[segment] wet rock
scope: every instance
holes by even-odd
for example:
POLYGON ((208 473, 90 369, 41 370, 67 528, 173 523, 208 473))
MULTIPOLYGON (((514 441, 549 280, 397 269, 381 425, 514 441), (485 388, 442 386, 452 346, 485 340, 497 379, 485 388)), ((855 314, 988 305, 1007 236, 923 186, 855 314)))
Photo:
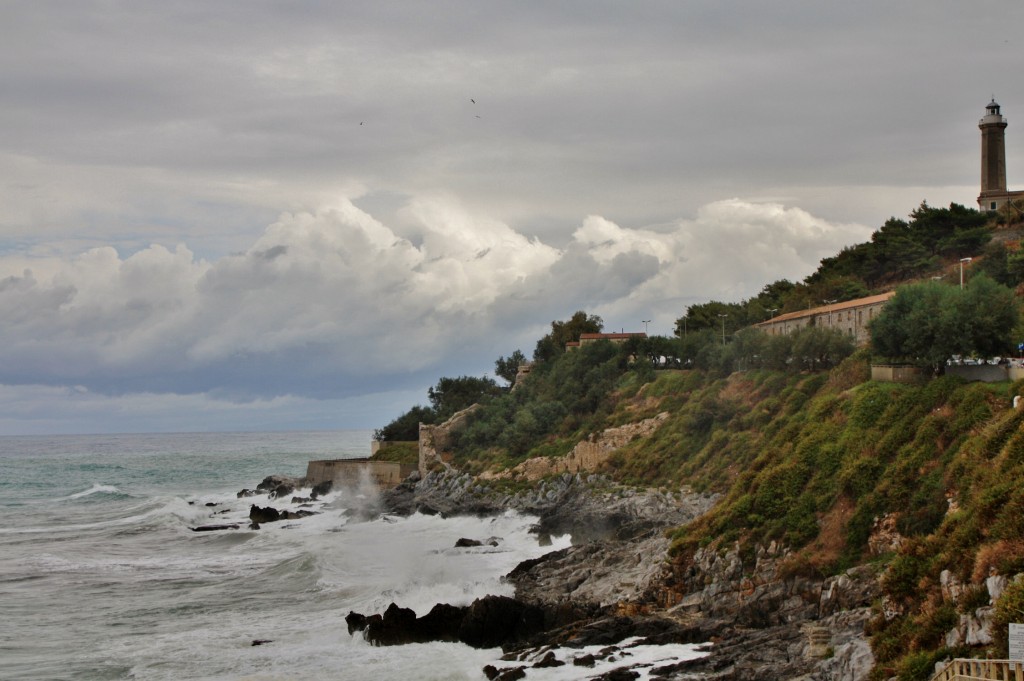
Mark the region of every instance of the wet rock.
POLYGON ((271 643, 274 641, 266 639, 254 639, 251 644, 251 646, 258 646, 271 643))
POLYGON ((321 496, 325 495, 331 492, 333 487, 333 481, 327 480, 312 487, 310 498, 316 500, 321 496))
POLYGON ((272 507, 260 507, 254 504, 250 508, 249 518, 252 523, 258 525, 263 523, 274 522, 282 520, 292 520, 304 518, 318 513, 312 511, 301 509, 297 511, 292 511, 286 510, 280 511, 272 507))
POLYGON ((456 548, 477 547, 482 546, 484 542, 477 540, 465 538, 461 538, 456 541, 455 546, 456 548))
POLYGON ((260 507, 254 504, 250 508, 249 518, 254 523, 259 524, 271 522, 275 522, 281 519, 281 515, 279 511, 272 507, 260 507))
POLYGON ((206 525, 189 528, 194 532, 205 532, 229 530, 236 530, 241 527, 237 524, 213 524, 211 525, 206 525))
POLYGON ((530 637, 544 631, 544 613, 539 607, 523 603, 515 599, 503 596, 486 596, 475 601, 469 606, 459 630, 459 639, 466 644, 479 648, 490 648, 526 640, 530 637))
POLYGON ((260 493, 250 489, 242 489, 237 493, 236 498, 244 498, 254 496, 260 493))
POLYGON ((553 651, 549 651, 542 659, 532 666, 536 668, 550 668, 564 666, 565 662, 558 660, 553 651))
POLYGON ((573 663, 575 666, 579 666, 591 668, 595 666, 596 662, 596 657, 592 654, 586 654, 573 659, 573 663))
POLYGON ((306 497, 294 496, 290 499, 292 504, 307 504, 314 499, 311 497, 306 497))
POLYGON ((296 488, 292 483, 282 483, 271 491, 268 496, 272 499, 285 497, 293 493, 296 488))
POLYGON ((379 620, 368 620, 364 631, 366 638, 371 644, 380 646, 397 645, 418 642, 422 642, 416 634, 416 615, 413 610, 400 607, 393 603, 388 607, 379 620))
POLYGON ((346 615, 345 619, 347 626, 349 635, 351 635, 357 631, 364 631, 367 625, 368 618, 364 615, 351 611, 346 615))

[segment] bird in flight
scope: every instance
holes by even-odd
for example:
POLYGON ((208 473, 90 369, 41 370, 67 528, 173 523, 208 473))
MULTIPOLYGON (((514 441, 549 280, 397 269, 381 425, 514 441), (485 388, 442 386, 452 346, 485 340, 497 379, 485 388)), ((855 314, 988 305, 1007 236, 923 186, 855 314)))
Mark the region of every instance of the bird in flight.
POLYGON ((475 104, 475 99, 472 99, 471 97, 470 101, 475 104))

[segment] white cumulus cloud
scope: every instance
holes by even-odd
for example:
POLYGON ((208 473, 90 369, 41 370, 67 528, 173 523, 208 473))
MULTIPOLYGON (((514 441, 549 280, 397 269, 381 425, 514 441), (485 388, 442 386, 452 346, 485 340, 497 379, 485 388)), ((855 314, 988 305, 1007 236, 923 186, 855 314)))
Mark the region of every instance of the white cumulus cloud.
POLYGON ((156 244, 124 256, 109 247, 94 248, 70 257, 27 258, 24 254, 0 258, 0 312, 6 321, 0 332, 0 384, 83 386, 95 394, 207 394, 241 400, 287 395, 328 398, 357 394, 416 377, 485 372, 494 359, 519 347, 528 353, 549 322, 581 309, 602 315, 611 328, 637 327, 641 319, 658 320, 651 332, 666 332, 688 304, 713 299, 738 300, 779 277, 799 279, 812 271, 820 258, 869 235, 867 227, 832 224, 796 208, 731 200, 705 205, 694 218, 652 228, 625 227, 599 216, 586 217, 564 248, 554 248, 486 215, 477 215, 451 197, 423 196, 407 202, 401 234, 343 198, 314 211, 284 213, 243 252, 208 260, 197 257, 184 243, 171 248, 156 244))

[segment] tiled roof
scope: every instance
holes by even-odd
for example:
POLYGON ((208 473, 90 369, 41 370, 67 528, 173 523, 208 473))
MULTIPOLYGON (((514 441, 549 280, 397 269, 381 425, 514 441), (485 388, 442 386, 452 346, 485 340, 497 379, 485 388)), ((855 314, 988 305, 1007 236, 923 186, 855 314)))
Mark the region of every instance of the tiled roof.
POLYGON ((757 326, 767 326, 782 321, 789 321, 831 312, 838 312, 850 309, 854 309, 885 302, 895 295, 894 291, 881 294, 842 302, 784 314, 754 325, 757 326))
POLYGON ((620 333, 582 333, 579 340, 596 340, 605 339, 609 340, 620 339, 625 339, 633 337, 645 337, 648 335, 644 332, 624 332, 620 333))

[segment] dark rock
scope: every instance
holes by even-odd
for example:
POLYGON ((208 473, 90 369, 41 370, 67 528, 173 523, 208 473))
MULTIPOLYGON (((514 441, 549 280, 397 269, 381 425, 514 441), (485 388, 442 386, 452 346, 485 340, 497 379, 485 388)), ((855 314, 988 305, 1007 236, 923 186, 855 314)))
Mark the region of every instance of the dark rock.
POLYGON ((286 510, 280 511, 272 507, 260 507, 254 504, 251 505, 249 517, 253 524, 257 524, 280 521, 281 520, 292 520, 304 518, 312 515, 316 515, 316 512, 305 510, 292 511, 286 510))
POLYGON ((459 639, 468 645, 479 648, 489 648, 522 641, 544 630, 544 613, 539 607, 523 603, 512 598, 501 596, 486 596, 475 601, 469 606, 459 630, 459 639))
POLYGON ((276 474, 268 476, 257 485, 256 492, 261 492, 268 493, 272 492, 282 485, 289 486, 293 489, 303 486, 305 482, 303 478, 295 478, 276 474))
POLYGON ((295 486, 290 483, 282 483, 272 490, 269 494, 269 498, 273 499, 285 497, 295 491, 295 486))
POLYGON ((459 630, 467 609, 446 604, 436 604, 427 615, 417 619, 415 612, 392 603, 383 615, 366 617, 351 611, 346 618, 350 635, 356 631, 364 631, 364 636, 371 644, 384 646, 435 641, 455 642, 459 640, 459 630))
POLYGON ((482 670, 484 674, 488 680, 493 681, 500 673, 498 669, 493 665, 486 665, 482 670))
POLYGON ((466 608, 453 606, 448 604, 436 604, 428 614, 417 620, 418 633, 422 641, 441 641, 454 642, 459 641, 459 631, 466 612, 466 608))
POLYGON ((258 646, 274 642, 272 640, 264 639, 256 639, 252 641, 251 645, 254 646, 258 646))
POLYGON ((395 603, 391 603, 379 620, 368 619, 364 633, 366 638, 371 644, 381 646, 394 645, 421 642, 417 636, 416 613, 411 609, 399 607, 395 603))
POLYGON ((218 505, 216 502, 208 502, 204 505, 207 507, 214 507, 218 505))
POLYGON ((614 669, 598 677, 597 676, 598 681, 631 681, 640 678, 640 673, 626 669, 614 669))
POLYGON ((509 669, 502 670, 496 678, 496 681, 518 681, 526 677, 525 667, 517 667, 509 669))
POLYGON ((575 666, 579 666, 591 668, 595 666, 596 662, 596 657, 592 654, 586 654, 573 659, 573 663, 575 666))
POLYGON ((203 532, 227 530, 237 530, 240 526, 237 524, 222 524, 218 525, 206 525, 189 528, 195 532, 203 532))
POLYGON ((475 547, 483 546, 483 542, 477 540, 465 538, 461 538, 456 541, 455 546, 456 548, 475 547))
POLYGON ((549 651, 542 659, 532 666, 536 668, 550 668, 564 666, 565 662, 558 660, 553 651, 549 651))
POLYGON ((312 497, 307 497, 293 496, 290 503, 297 504, 306 504, 313 500, 312 497))
POLYGON ((314 500, 317 500, 320 496, 328 494, 333 488, 333 480, 328 480, 315 485, 312 489, 310 497, 314 500))
POLYGON ((250 489, 243 489, 237 493, 236 498, 242 498, 254 496, 259 493, 255 491, 250 489))
POLYGON ((297 511, 291 511, 285 510, 280 512, 279 517, 282 520, 291 520, 304 518, 313 515, 317 515, 317 512, 301 509, 297 511))
POLYGON ((351 635, 357 631, 364 631, 367 625, 367 616, 351 611, 345 618, 349 635, 351 635))
POLYGON ((260 507, 255 504, 251 505, 249 517, 253 523, 260 524, 270 522, 275 522, 281 519, 281 513, 272 507, 260 507))

